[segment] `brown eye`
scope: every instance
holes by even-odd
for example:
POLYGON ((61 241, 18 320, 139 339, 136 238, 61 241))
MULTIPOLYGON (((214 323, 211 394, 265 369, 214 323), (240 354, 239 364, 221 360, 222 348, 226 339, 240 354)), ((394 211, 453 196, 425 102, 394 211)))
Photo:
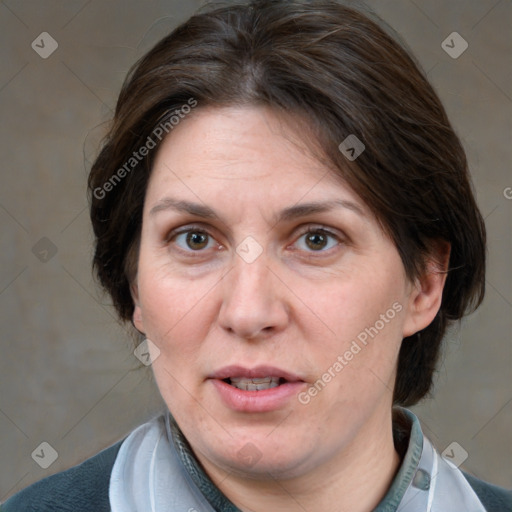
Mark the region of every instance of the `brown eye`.
POLYGON ((296 248, 309 253, 314 252, 320 253, 321 252, 326 252, 331 249, 340 244, 340 238, 335 234, 325 229, 311 229, 303 233, 294 244, 296 248))
POLYGON ((310 249, 315 250, 320 250, 326 247, 328 240, 328 236, 322 233, 316 232, 306 234, 305 240, 306 244, 310 249))
POLYGON ((185 251, 192 252, 190 251, 199 252, 211 248, 215 243, 214 238, 204 231, 196 229, 187 229, 189 230, 184 230, 174 235, 170 240, 181 249, 185 251))
POLYGON ((209 236, 205 233, 194 231, 186 233, 186 243, 189 248, 193 250, 199 250, 204 249, 208 244, 209 236))

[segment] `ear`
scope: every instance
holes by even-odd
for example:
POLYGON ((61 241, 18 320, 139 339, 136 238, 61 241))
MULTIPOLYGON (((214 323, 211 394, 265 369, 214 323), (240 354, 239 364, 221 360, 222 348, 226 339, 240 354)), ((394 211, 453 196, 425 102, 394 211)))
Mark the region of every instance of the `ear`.
POLYGON ((133 283, 130 285, 130 289, 132 297, 134 304, 134 309, 132 317, 132 322, 135 327, 139 332, 143 333, 145 332, 143 320, 142 310, 140 304, 139 298, 138 287, 136 278, 133 283))
POLYGON ((443 289, 445 284, 449 265, 451 247, 448 242, 441 240, 437 240, 433 245, 431 253, 428 257, 424 273, 412 283, 407 309, 407 313, 403 328, 403 337, 410 336, 430 325, 441 307, 443 289))

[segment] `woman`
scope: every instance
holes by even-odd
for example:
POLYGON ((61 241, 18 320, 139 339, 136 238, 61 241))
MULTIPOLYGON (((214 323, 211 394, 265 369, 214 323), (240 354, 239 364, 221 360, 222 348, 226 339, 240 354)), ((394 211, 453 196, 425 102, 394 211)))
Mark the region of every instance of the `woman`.
POLYGON ((333 1, 257 0, 197 14, 159 43, 133 68, 120 93, 112 128, 90 173, 91 217, 96 237, 95 270, 122 319, 133 323, 145 341, 136 350, 150 361, 168 412, 137 428, 126 438, 81 465, 37 483, 9 499, 0 510, 224 511, 301 510, 365 511, 512 510, 512 494, 466 474, 438 454, 422 432, 417 418, 406 409, 428 394, 445 329, 483 301, 485 267, 485 228, 472 193, 464 152, 433 89, 405 51, 369 17, 333 1))

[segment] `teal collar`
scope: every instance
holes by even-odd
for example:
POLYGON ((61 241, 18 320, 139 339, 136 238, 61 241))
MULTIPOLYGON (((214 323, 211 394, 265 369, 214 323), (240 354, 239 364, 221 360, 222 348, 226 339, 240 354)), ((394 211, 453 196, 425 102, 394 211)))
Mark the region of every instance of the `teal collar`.
MULTIPOLYGON (((416 477, 416 473, 419 462, 422 455, 423 445, 423 435, 418 418, 409 410, 401 408, 396 408, 393 412, 393 432, 395 440, 395 445, 399 451, 405 444, 406 450, 401 465, 388 491, 383 499, 375 509, 374 512, 395 512, 398 508, 413 478, 417 479, 423 475, 416 477)), ((422 486, 425 482, 418 482, 417 485, 422 486)))

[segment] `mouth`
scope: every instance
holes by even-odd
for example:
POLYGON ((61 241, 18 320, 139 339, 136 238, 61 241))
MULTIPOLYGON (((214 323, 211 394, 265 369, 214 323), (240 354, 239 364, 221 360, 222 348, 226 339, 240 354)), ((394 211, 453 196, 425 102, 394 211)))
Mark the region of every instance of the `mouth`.
POLYGON ((254 378, 234 377, 223 379, 224 382, 241 390, 248 391, 261 391, 274 388, 279 386, 287 382, 286 379, 279 377, 272 377, 268 377, 258 378, 254 378))
POLYGON ((306 386, 305 380, 299 376, 284 370, 269 366, 260 366, 251 369, 238 366, 227 366, 207 377, 213 384, 225 405, 232 409, 242 412, 267 412, 284 408, 296 394, 306 386))
POLYGON ((248 368, 236 365, 231 365, 220 369, 211 374, 208 378, 221 380, 239 389, 251 391, 258 390, 270 389, 286 383, 305 382, 300 376, 279 368, 267 365, 262 365, 252 368, 248 368))

